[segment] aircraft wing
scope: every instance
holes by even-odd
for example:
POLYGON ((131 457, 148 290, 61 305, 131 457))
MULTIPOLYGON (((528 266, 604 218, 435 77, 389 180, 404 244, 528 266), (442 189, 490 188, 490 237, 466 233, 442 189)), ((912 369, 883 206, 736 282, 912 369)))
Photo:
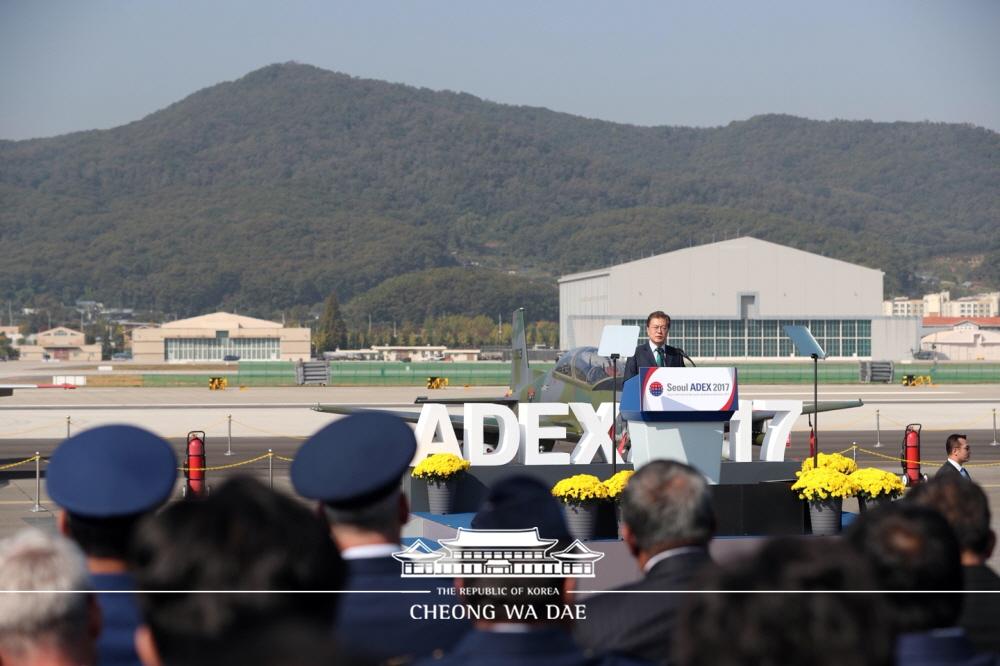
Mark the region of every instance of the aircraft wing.
MULTIPOLYGON (((369 411, 375 411, 385 414, 389 414, 409 423, 418 423, 420 412, 383 409, 365 409, 346 406, 316 404, 312 409, 319 412, 349 415, 369 411)), ((495 419, 487 418, 483 422, 484 435, 499 436, 499 426, 495 419)), ((449 414, 450 421, 459 437, 464 429, 464 417, 459 414, 449 414)), ((482 399, 467 402, 496 402, 492 400, 482 399)), ((426 402, 439 402, 435 400, 426 402)))
POLYGON ((802 414, 810 414, 820 412, 824 412, 861 407, 865 403, 860 399, 855 400, 839 401, 819 401, 816 406, 811 402, 803 403, 802 414))

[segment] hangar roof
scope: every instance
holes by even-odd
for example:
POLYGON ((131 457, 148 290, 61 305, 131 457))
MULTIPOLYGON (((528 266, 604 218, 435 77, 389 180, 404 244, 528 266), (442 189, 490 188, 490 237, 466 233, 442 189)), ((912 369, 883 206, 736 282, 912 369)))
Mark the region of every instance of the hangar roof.
POLYGON ((223 312, 216 312, 210 314, 164 323, 161 328, 207 328, 226 329, 249 328, 282 328, 282 324, 276 322, 223 312))
POLYGON ((806 260, 837 265, 842 268, 849 268, 882 272, 877 270, 836 259, 748 236, 685 248, 608 267, 566 275, 559 278, 560 283, 604 275, 615 269, 642 267, 649 264, 673 260, 687 260, 700 255, 709 255, 720 251, 735 250, 751 255, 757 253, 772 256, 776 253, 801 260, 806 260))

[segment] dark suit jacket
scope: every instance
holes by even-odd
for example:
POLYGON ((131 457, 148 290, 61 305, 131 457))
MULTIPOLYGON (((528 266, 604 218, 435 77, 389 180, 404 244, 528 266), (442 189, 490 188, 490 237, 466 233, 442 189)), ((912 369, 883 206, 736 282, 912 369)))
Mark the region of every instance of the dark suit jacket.
POLYGON ((965 479, 965 477, 947 460, 936 473, 934 478, 956 478, 965 479))
MULTIPOLYGON (((963 601, 963 610, 957 625, 964 628, 969 639, 978 650, 1000 653, 1000 632, 997 627, 998 618, 1000 618, 1000 594, 965 594, 963 601)), ((964 589, 969 590, 985 590, 1000 591, 1000 576, 986 565, 964 566, 964 589)))
POLYGON ((993 654, 977 652, 965 635, 939 635, 933 632, 905 633, 898 637, 896 645, 896 663, 903 666, 984 666, 1000 664, 1000 657, 993 654))
POLYGON ((137 585, 131 574, 121 573, 119 574, 91 574, 91 580, 95 589, 102 616, 101 632, 97 642, 98 662, 103 665, 114 666, 141 666, 134 644, 134 633, 141 622, 139 608, 134 595, 126 592, 137 589, 137 585))
MULTIPOLYGON (((576 623, 575 636, 580 645, 594 649, 618 653, 656 663, 669 663, 672 649, 672 638, 685 595, 665 594, 610 594, 596 595, 586 601, 587 619, 576 623)), ((689 589, 698 574, 712 563, 706 549, 675 555, 659 562, 640 580, 620 588, 625 591, 665 591, 689 589)))
POLYGON ((621 657, 601 657, 588 654, 575 644, 567 632, 557 628, 545 628, 523 633, 498 633, 473 630, 462 639, 452 652, 438 658, 421 660, 420 664, 496 666, 518 666, 522 665, 557 666, 640 666, 644 663, 621 657))
MULTIPOLYGON (((627 360, 624 372, 624 380, 628 380, 638 374, 639 367, 653 367, 657 366, 654 353, 650 348, 648 342, 637 346, 634 354, 627 360)), ((683 358, 679 350, 669 345, 663 345, 666 353, 665 367, 684 367, 683 358)))
MULTIPOLYGON (((468 622, 460 620, 413 620, 410 615, 411 605, 453 605, 462 601, 459 597, 447 597, 436 594, 368 594, 357 592, 342 595, 337 615, 336 632, 337 641, 349 652, 378 660, 401 659, 409 660, 430 654, 437 650, 449 650, 471 628, 468 622)), ((355 591, 390 590, 434 590, 438 587, 452 587, 452 579, 426 578, 401 578, 401 563, 389 557, 346 560, 348 571, 346 589, 355 591)))

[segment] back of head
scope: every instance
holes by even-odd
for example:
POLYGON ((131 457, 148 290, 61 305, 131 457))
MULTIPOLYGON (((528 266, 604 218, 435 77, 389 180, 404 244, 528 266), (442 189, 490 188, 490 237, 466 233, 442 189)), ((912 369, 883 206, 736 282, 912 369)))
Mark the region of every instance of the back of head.
POLYGON ((649 553, 685 544, 706 544, 715 532, 715 520, 708 485, 703 476, 693 468, 680 462, 657 460, 642 467, 630 479, 624 491, 622 501, 623 520, 632 532, 639 550, 649 553))
POLYGON ((975 483, 957 477, 942 477, 918 485, 907 494, 905 501, 916 506, 922 506, 936 510, 946 519, 954 532, 963 553, 969 553, 983 559, 989 558, 994 544, 994 535, 990 528, 991 518, 988 499, 984 491, 975 483))
MULTIPOLYGON (((493 530, 500 531, 536 529, 539 539, 556 541, 549 552, 557 552, 568 547, 573 540, 569 532, 561 506, 548 487, 536 479, 522 475, 515 475, 501 480, 492 487, 484 504, 471 521, 471 527, 476 530, 493 530)), ((528 608, 541 621, 546 621, 550 607, 561 603, 567 582, 565 578, 506 578, 500 579, 483 577, 464 579, 463 600, 470 607, 486 614, 484 619, 502 622, 517 622, 519 618, 510 614, 513 607, 522 612, 528 608)), ((476 619, 480 619, 479 615, 472 615, 476 619)))
POLYGON ((907 593, 887 595, 897 628, 900 632, 914 632, 954 626, 961 609, 962 571, 958 541, 945 519, 937 511, 903 502, 897 502, 863 514, 847 531, 847 540, 871 565, 879 589, 907 593))
POLYGON ((892 644, 885 607, 879 596, 868 591, 855 594, 823 593, 818 591, 868 590, 872 588, 872 579, 864 562, 846 546, 836 541, 785 538, 771 541, 752 557, 730 567, 712 570, 702 584, 704 588, 731 592, 690 596, 682 613, 675 644, 677 661, 688 666, 701 665, 773 664, 792 663, 838 666, 845 663, 891 664, 892 644), (807 590, 810 594, 790 594, 777 592, 807 590))
POLYGON ((46 481, 50 497, 67 513, 66 532, 88 556, 123 560, 127 555, 135 527, 142 516, 160 506, 172 494, 177 474, 176 456, 168 442, 150 431, 127 425, 106 425, 85 430, 62 442, 53 453, 46 472, 46 481))
POLYGON ((205 500, 173 504, 159 514, 148 518, 139 528, 133 553, 136 577, 141 590, 178 591, 174 594, 140 594, 140 601, 161 656, 166 663, 189 663, 210 653, 209 648, 224 649, 241 634, 250 634, 262 625, 287 619, 330 627, 335 612, 336 594, 294 594, 298 591, 341 589, 344 577, 344 566, 323 522, 296 501, 271 490, 251 478, 230 479, 205 500), (283 593, 186 594, 186 590, 255 591, 288 591, 283 593))
POLYGON ((73 543, 59 536, 30 529, 0 541, 0 652, 5 663, 18 661, 11 656, 26 655, 42 646, 84 662, 93 657, 93 637, 89 635, 91 596, 87 591, 91 586, 83 555, 73 543), (16 591, 35 591, 30 594, 17 594, 16 591))

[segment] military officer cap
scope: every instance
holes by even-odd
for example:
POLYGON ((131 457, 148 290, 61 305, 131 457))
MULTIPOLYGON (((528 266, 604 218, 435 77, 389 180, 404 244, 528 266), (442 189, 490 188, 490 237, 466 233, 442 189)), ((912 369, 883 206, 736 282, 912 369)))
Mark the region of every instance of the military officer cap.
POLYGON ((572 541, 560 503, 552 494, 548 487, 536 479, 525 475, 516 475, 501 480, 492 487, 486 501, 471 523, 472 529, 493 530, 508 530, 538 528, 539 536, 543 538, 554 539, 568 543, 572 541))
POLYGON ((177 460, 171 446, 162 438, 144 429, 126 425, 110 425, 89 429, 69 438, 57 447, 49 461, 46 474, 48 492, 53 501, 73 515, 96 519, 124 517, 150 511, 164 502, 172 494, 177 474, 177 460))
POLYGON ((389 414, 374 411, 353 414, 329 424, 311 436, 299 450, 291 467, 291 480, 297 492, 304 497, 321 501, 335 508, 348 509, 362 507, 383 498, 397 488, 416 451, 416 442, 412 429, 402 420, 389 414))

